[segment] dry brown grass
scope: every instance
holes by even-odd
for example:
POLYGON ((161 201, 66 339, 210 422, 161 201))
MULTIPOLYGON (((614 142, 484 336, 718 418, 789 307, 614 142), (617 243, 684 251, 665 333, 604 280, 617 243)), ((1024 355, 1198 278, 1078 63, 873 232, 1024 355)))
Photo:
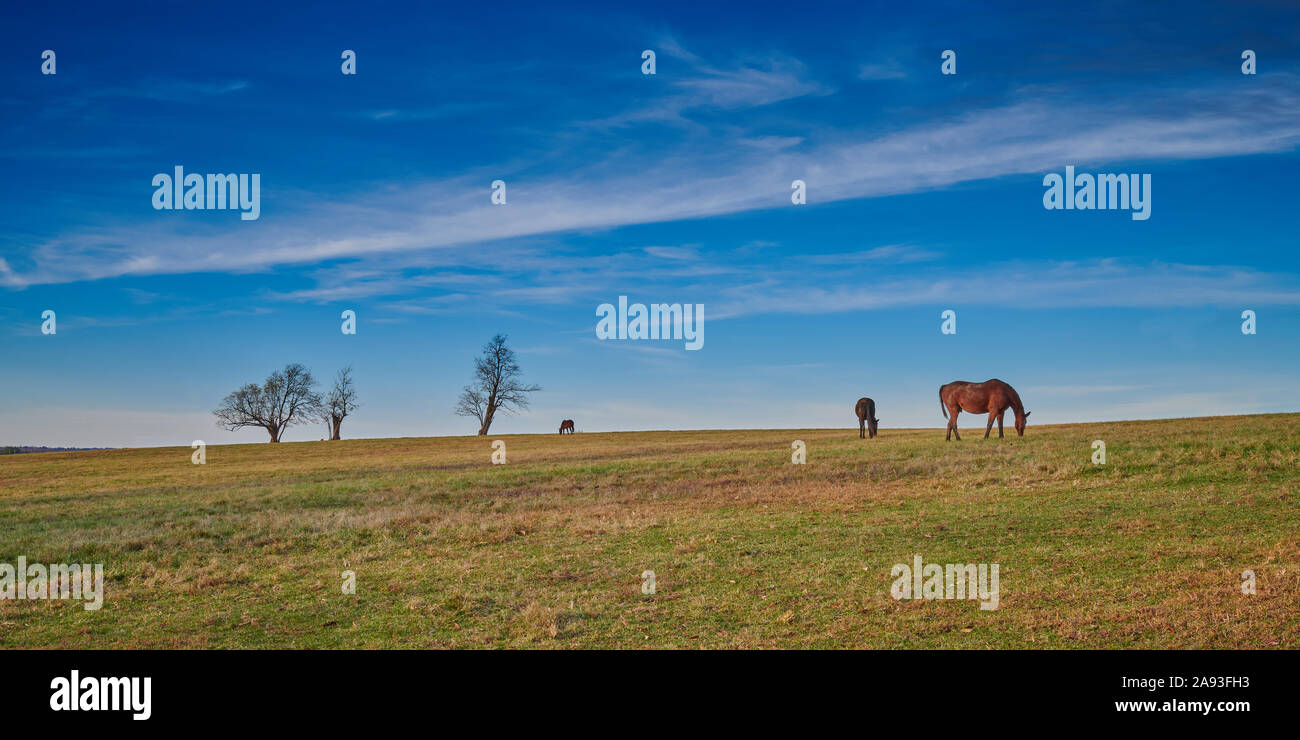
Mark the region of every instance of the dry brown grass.
POLYGON ((109 579, 103 611, 87 612, 74 603, 0 601, 0 645, 80 647, 1266 647, 1300 647, 1300 551, 1295 486, 1300 465, 1300 415, 1031 427, 1025 439, 943 441, 941 430, 883 430, 878 440, 858 440, 856 429, 670 432, 379 440, 210 447, 207 466, 191 466, 189 448, 0 456, 0 562, 103 562, 109 579), (916 554, 931 562, 999 563, 1002 606, 986 613, 971 601, 894 601, 889 568, 916 554), (499 437, 508 443, 509 465, 492 466, 488 444, 499 437), (1090 443, 1106 439, 1110 464, 1092 467, 1090 443), (790 465, 790 440, 808 442, 808 464, 790 465), (1246 568, 1256 572, 1259 592, 1246 597, 1238 585, 1246 568), (339 588, 344 569, 357 572, 358 592, 347 596, 339 588), (640 573, 655 570, 657 594, 642 595, 640 573))

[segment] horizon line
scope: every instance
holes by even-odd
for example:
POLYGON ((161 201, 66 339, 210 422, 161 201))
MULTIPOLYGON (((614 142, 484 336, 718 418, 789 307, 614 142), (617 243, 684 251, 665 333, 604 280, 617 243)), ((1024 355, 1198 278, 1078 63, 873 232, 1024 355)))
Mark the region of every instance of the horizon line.
MULTIPOLYGON (((221 447, 314 444, 329 442, 405 440, 440 440, 512 437, 535 437, 558 436, 556 432, 514 432, 497 434, 443 435, 386 437, 354 437, 337 440, 306 440, 275 442, 242 442, 205 444, 205 448, 221 447)), ((1286 411, 1200 416, 1139 418, 1084 422, 1071 422, 1036 424, 1032 428, 1051 428, 1165 421, 1192 421, 1269 416, 1298 415, 1300 411, 1286 411)), ((758 432, 799 431, 857 431, 855 426, 839 427, 745 427, 678 429, 646 429, 581 432, 577 433, 606 435, 625 434, 717 432, 739 431, 758 432)), ((164 445, 131 447, 51 448, 49 453, 28 452, 0 455, 0 459, 34 454, 82 453, 139 450, 194 449, 192 445, 164 445)), ((929 427, 900 427, 887 429, 900 432, 942 431, 943 426, 929 427)), ((11 447, 48 447, 48 445, 16 445, 0 444, 0 449, 11 447)), ((984 418, 982 414, 969 414, 974 418, 984 418)), ((978 425, 957 428, 978 429, 978 425)))

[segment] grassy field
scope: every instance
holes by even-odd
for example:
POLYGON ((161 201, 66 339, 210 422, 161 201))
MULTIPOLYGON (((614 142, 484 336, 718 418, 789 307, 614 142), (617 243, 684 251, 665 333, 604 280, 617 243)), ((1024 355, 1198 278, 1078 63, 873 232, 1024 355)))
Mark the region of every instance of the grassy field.
POLYGON ((876 440, 858 440, 857 429, 665 432, 394 439, 208 447, 206 466, 191 465, 189 447, 0 456, 0 562, 104 562, 107 580, 103 610, 86 612, 78 601, 0 601, 0 647, 109 648, 385 647, 782 648, 1253 648, 1300 647, 1300 414, 1056 426, 1030 426, 1026 437, 985 440, 972 428, 962 442, 944 443, 942 429, 884 430, 876 440), (892 600, 891 567, 917 555, 936 563, 999 563, 1000 609, 982 612, 976 601, 892 600), (490 441, 506 440, 509 464, 490 465, 490 441), (807 442, 807 465, 791 465, 791 441, 807 442), (1090 463, 1094 439, 1107 442, 1107 465, 1090 463), (655 571, 657 594, 641 594, 641 572, 655 571), (1242 594, 1241 573, 1255 571, 1257 594, 1242 594), (356 595, 342 594, 344 570, 356 572, 356 595))

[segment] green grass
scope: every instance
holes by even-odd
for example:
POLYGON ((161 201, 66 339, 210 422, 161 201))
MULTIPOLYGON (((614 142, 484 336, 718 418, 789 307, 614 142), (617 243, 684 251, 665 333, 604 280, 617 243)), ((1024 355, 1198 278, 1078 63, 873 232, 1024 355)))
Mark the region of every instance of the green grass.
POLYGON ((738 647, 1095 648, 1300 647, 1300 474, 1300 414, 1030 427, 1026 437, 984 440, 971 428, 962 442, 945 443, 942 430, 884 430, 876 440, 858 440, 856 429, 667 432, 369 440, 208 447, 206 466, 191 465, 189 447, 0 456, 0 562, 103 562, 107 579, 103 610, 86 612, 77 601, 0 601, 0 646, 86 648, 418 647, 653 648, 738 647), (894 601, 890 568, 917 555, 936 563, 999 563, 1000 609, 982 612, 975 601, 894 601), (493 439, 508 442, 508 465, 489 464, 493 439), (807 442, 807 465, 790 464, 790 442, 807 442), (1093 439, 1107 442, 1107 465, 1091 465, 1093 439), (642 595, 640 573, 656 572, 657 594, 642 595), (1256 572, 1257 594, 1241 594, 1241 572, 1256 572), (356 572, 357 594, 340 593, 344 570, 356 572))

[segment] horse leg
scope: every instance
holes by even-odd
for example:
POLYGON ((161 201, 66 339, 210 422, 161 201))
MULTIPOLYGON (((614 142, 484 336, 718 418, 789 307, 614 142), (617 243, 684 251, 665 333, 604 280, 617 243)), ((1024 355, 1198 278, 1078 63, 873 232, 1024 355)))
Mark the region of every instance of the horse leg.
POLYGON ((866 434, 865 431, 865 420, 860 417, 860 439, 865 438, 866 434))
POLYGON ((986 432, 984 436, 985 439, 988 439, 991 431, 991 428, 995 420, 996 412, 990 411, 986 427, 986 432))
POLYGON ((956 437, 957 442, 961 440, 957 424, 957 418, 960 411, 960 406, 954 408, 950 408, 949 426, 951 434, 956 437))
POLYGON ((1003 438, 1003 425, 1005 413, 1005 408, 1003 411, 999 412, 998 416, 999 438, 1003 438))

